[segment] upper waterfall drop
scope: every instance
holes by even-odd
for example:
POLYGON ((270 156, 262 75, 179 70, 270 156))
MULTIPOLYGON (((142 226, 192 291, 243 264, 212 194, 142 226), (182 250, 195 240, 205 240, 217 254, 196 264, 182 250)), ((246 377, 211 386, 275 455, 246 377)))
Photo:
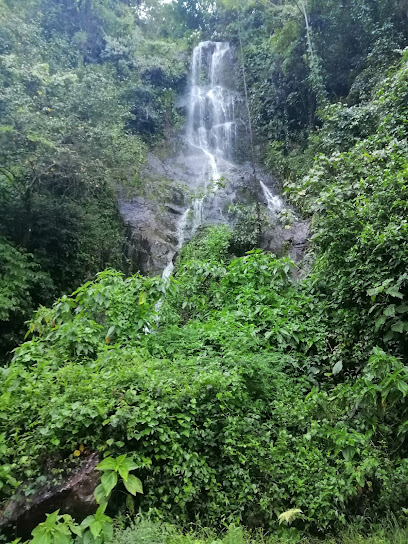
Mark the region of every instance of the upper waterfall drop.
MULTIPOLYGON (((194 48, 192 56, 186 135, 187 144, 196 154, 195 170, 197 178, 191 183, 201 196, 194 198, 191 211, 191 235, 205 222, 227 222, 223 210, 225 204, 218 189, 221 181, 229 183, 231 178, 237 177, 238 162, 242 163, 249 160, 249 134, 247 124, 247 113, 242 96, 238 90, 238 83, 236 77, 236 67, 234 51, 228 42, 203 41, 194 48), (207 217, 205 217, 204 203, 207 199, 207 212, 207 217)), ((255 193, 260 189, 260 198, 264 197, 266 206, 274 217, 282 208, 283 203, 280 197, 275 195, 262 181, 257 181, 251 174, 250 189, 255 193)))
MULTIPOLYGON (((204 211, 204 199, 215 193, 218 185, 226 171, 231 167, 235 159, 238 136, 238 125, 246 127, 244 121, 237 116, 237 104, 242 103, 242 98, 237 90, 233 75, 234 59, 229 42, 220 42, 206 41, 198 44, 193 50, 191 70, 186 133, 186 141, 195 157, 196 180, 192 180, 193 189, 198 193, 193 198, 190 213, 190 237, 205 222, 204 211)), ((220 223, 226 221, 219 206, 218 215, 220 223)), ((188 227, 186 222, 184 228, 188 227)))
POLYGON ((187 130, 187 140, 190 145, 196 147, 202 151, 208 163, 207 176, 216 181, 220 174, 218 160, 233 160, 237 134, 237 120, 235 108, 237 101, 241 101, 241 97, 233 88, 232 73, 233 59, 229 42, 214 42, 206 41, 199 44, 193 51, 191 75, 191 83, 187 130))

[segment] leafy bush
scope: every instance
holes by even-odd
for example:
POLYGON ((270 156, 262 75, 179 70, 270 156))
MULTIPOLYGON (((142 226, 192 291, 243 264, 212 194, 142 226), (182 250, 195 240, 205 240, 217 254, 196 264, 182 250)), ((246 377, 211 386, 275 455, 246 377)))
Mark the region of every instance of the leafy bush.
POLYGON ((59 510, 46 515, 46 520, 33 529, 31 544, 73 544, 77 541, 81 544, 104 544, 112 541, 113 535, 113 519, 107 516, 105 512, 112 492, 117 485, 119 475, 123 480, 124 485, 129 494, 143 493, 142 485, 139 479, 129 473, 136 468, 131 460, 124 454, 115 459, 107 456, 96 468, 103 472, 101 483, 95 490, 94 495, 99 505, 95 513, 88 516, 78 525, 70 515, 66 514, 59 515, 59 510))
MULTIPOLYGON (((407 241, 406 213, 407 173, 407 125, 400 120, 405 118, 408 95, 408 66, 405 60, 382 84, 369 105, 361 106, 348 122, 349 130, 367 130, 366 111, 371 112, 370 135, 357 141, 350 139, 339 144, 327 139, 327 131, 322 132, 321 141, 332 153, 317 156, 314 166, 301 183, 293 182, 288 184, 287 189, 296 203, 313 216, 313 242, 317 257, 310 283, 312 296, 326 300, 325 313, 331 321, 334 332, 331 343, 332 349, 343 362, 344 368, 361 370, 364 359, 376 344, 391 353, 398 354, 406 361, 406 333, 408 327, 406 317, 407 281, 406 277, 407 255, 405 248, 407 241)), ((335 116, 338 131, 342 130, 345 114, 343 108, 338 107, 335 116)))
POLYGON ((29 318, 39 299, 47 296, 47 291, 52 289, 52 283, 50 279, 40 268, 31 255, 21 251, 0 235, 0 324, 2 331, 0 339, 0 354, 3 354, 15 346, 17 342, 23 338, 23 333, 21 324, 23 320, 29 318))
MULTIPOLYGON (((157 325, 157 316, 155 306, 166 290, 166 284, 159 278, 145 278, 135 275, 125 279, 122 273, 111 270, 107 270, 98 274, 96 281, 86 283, 70 296, 64 296, 55 303, 52 309, 48 310, 42 307, 37 311, 29 325, 28 334, 33 335, 33 339, 15 350, 14 362, 40 362, 43 357, 56 362, 83 357, 87 358, 96 356, 97 352, 113 342, 124 344, 154 329, 157 325)), ((171 293, 171 283, 167 286, 171 293)))
MULTIPOLYGON (((155 304, 165 287, 160 279, 124 278, 109 270, 81 288, 71 297, 63 297, 51 310, 41 309, 30 326, 35 338, 18 349, 13 363, 2 378, 2 424, 8 439, 8 463, 14 467, 13 477, 35 486, 46 458, 64 459, 66 468, 75 466, 84 454, 95 450, 115 455, 129 453, 144 485, 145 496, 138 501, 143 510, 158 509, 172 519, 187 522, 197 518, 214 526, 221 520, 240 520, 250 526, 277 527, 277 514, 299 507, 304 515, 293 523, 297 527, 314 527, 321 530, 346 524, 348 514, 397 510, 407 499, 408 466, 403 459, 388 452, 397 438, 401 452, 405 451, 405 400, 408 389, 408 377, 401 362, 378 349, 363 374, 353 384, 332 385, 337 376, 330 374, 328 389, 317 389, 316 374, 306 369, 309 355, 301 350, 311 342, 302 312, 309 303, 290 276, 291 261, 254 251, 223 266, 224 253, 217 261, 203 261, 204 275, 198 260, 179 263, 179 282, 166 300, 175 313, 181 311, 178 294, 192 284, 205 302, 183 326, 168 325, 154 334, 143 334, 143 326, 153 324, 155 304), (106 341, 112 334, 115 326, 115 344, 106 341), (394 418, 400 418, 402 426, 395 429, 394 418), (388 409, 374 411, 386 401, 388 409), (203 277, 208 283, 203 290, 203 277)), ((61 471, 59 462, 50 471, 57 478, 61 471)), ((110 469, 109 481, 113 481, 116 468, 110 469)), ((210 246, 216 254, 220 245, 210 246)), ((193 255, 195 246, 185 251, 193 255)))
MULTIPOLYGON (((27 253, 32 254, 44 275, 52 278, 52 294, 47 287, 37 291, 33 306, 50 303, 54 297, 69 292, 107 267, 127 268, 122 254, 125 241, 125 230, 117 210, 117 194, 119 189, 134 187, 140 182, 139 172, 147 151, 143 138, 159 139, 169 132, 182 118, 176 105, 177 93, 184 89, 187 70, 184 40, 163 40, 145 28, 145 18, 139 19, 139 7, 128 1, 76 1, 34 0, 22 3, 18 0, 1 1, 0 18, 0 234, 27 253)), ((6 351, 16 346, 23 322, 30 316, 22 299, 11 319, 1 329, 0 351, 6 351)), ((33 272, 28 260, 24 279, 33 272)), ((140 183, 138 188, 142 193, 147 188, 140 183)), ((22 259, 14 268, 21 270, 22 259)))

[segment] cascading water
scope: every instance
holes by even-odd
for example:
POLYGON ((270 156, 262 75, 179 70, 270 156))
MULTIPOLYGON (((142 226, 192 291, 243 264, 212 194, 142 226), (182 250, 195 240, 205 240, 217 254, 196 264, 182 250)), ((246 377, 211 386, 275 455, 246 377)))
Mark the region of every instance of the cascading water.
MULTIPOLYGON (((187 153, 195 173, 189 184, 193 196, 189 207, 179 219, 177 227, 177 241, 176 252, 182 247, 183 243, 191 237, 203 223, 225 223, 223 204, 217 194, 233 170, 238 168, 237 161, 239 153, 238 149, 240 142, 244 148, 248 137, 246 126, 242 97, 236 88, 234 56, 229 43, 206 41, 196 46, 193 51, 188 104, 188 114, 185 140, 187 145, 187 153)), ((264 183, 260 183, 270 213, 274 215, 283 207, 282 200, 273 194, 264 183)), ((163 277, 168 279, 173 269, 174 252, 163 273, 163 277)))
MULTIPOLYGON (((177 235, 178 242, 176 247, 176 251, 178 251, 182 248, 184 241, 184 234, 187 223, 188 216, 190 211, 188 208, 182 215, 178 224, 177 235)), ((173 259, 171 259, 163 271, 162 276, 163 279, 167 279, 170 277, 174 267, 173 259)))
MULTIPOLYGON (((233 66, 231 50, 229 43, 205 41, 194 48, 192 59, 186 138, 187 143, 195 158, 194 162, 196 173, 196 179, 192 180, 192 191, 196 193, 193 197, 191 205, 180 218, 177 227, 177 251, 181 248, 187 235, 190 238, 204 221, 204 199, 217 190, 217 184, 220 180, 222 164, 233 159, 237 135, 237 125, 238 121, 235 117, 236 103, 241 100, 239 94, 233 89, 233 85, 227 80, 233 66)), ((171 259, 163 272, 163 278, 169 278, 174 267, 171 259)))
POLYGON ((283 203, 282 199, 278 196, 273 194, 269 188, 260 180, 260 184, 269 210, 274 216, 278 212, 283 208, 283 203))
POLYGON ((239 65, 234 48, 227 43, 206 41, 196 46, 192 54, 188 93, 178 99, 178 107, 186 107, 187 117, 184 134, 173 134, 165 153, 156 154, 153 148, 149 154, 140 175, 146 180, 146 194, 132 196, 130 201, 125 194, 119 201, 120 211, 129 233, 129 243, 125 251, 137 270, 146 275, 162 272, 165 280, 172 274, 174 256, 202 225, 226 224, 241 229, 245 236, 253 226, 244 224, 245 210, 250 211, 255 201, 266 206, 257 207, 257 216, 264 226, 261 244, 265 249, 277 253, 290 245, 302 227, 289 228, 289 222, 296 218, 273 189, 275 183, 273 177, 252 163, 253 147, 250 140, 248 109, 240 89, 239 65), (166 185, 162 195, 153 195, 164 181, 166 185))
POLYGON ((232 57, 231 49, 228 43, 220 42, 202 42, 194 49, 192 61, 191 84, 187 130, 187 140, 189 144, 201 150, 208 165, 207 175, 213 179, 219 177, 219 171, 217 159, 233 159, 234 146, 237 135, 237 120, 235 116, 235 106, 240 97, 238 93, 232 89, 232 83, 227 76, 231 73, 232 57))
POLYGON ((188 118, 186 139, 189 145, 198 152, 198 159, 201 163, 198 173, 198 188, 201 195, 194 198, 192 208, 192 221, 191 230, 192 235, 204 221, 203 212, 204 198, 216 190, 221 177, 221 167, 223 162, 233 160, 237 133, 237 125, 238 121, 235 116, 236 103, 241 100, 239 94, 234 90, 231 79, 228 81, 232 66, 232 58, 231 49, 229 43, 205 41, 200 43, 193 51, 188 118))

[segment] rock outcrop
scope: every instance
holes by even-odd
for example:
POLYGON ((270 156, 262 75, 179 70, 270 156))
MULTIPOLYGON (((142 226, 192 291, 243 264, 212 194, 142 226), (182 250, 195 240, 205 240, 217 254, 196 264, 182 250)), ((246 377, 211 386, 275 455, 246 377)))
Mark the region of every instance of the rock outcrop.
POLYGON ((94 469, 99 462, 99 455, 93 452, 83 463, 79 469, 68 476, 61 484, 42 488, 28 498, 18 494, 9 502, 0 519, 0 532, 6 531, 7 526, 12 526, 16 528, 16 535, 24 539, 29 537, 33 528, 45 520, 46 515, 60 509, 61 513, 66 513, 71 515, 78 521, 95 512, 97 507, 94 495, 94 491, 100 480, 100 473, 94 469))
MULTIPOLYGON (((235 164, 224 161, 222 177, 215 187, 208 186, 205 192, 195 180, 200 180, 205 173, 201 171, 203 162, 199 152, 193 153, 187 152, 185 144, 181 138, 175 147, 173 140, 169 156, 161 157, 150 153, 141 175, 146 190, 143 196, 122 196, 119 200, 119 208, 128 233, 126 255, 132 266, 132 270, 147 275, 160 274, 176 253, 178 242, 178 225, 182 215, 194 198, 203 198, 201 224, 206 225, 225 223, 232 224, 232 218, 228 211, 231 204, 248 204, 254 201, 255 196, 267 211, 268 203, 264 196, 259 183, 261 181, 272 190, 275 195, 278 191, 276 180, 258 167, 256 174, 256 187, 254 187, 253 167, 248 163, 235 164)), ((270 224, 263 233, 262 248, 278 255, 288 254, 296 262, 301 261, 306 251, 309 228, 308 221, 297 220, 288 228, 278 222, 276 214, 270 214, 270 224)), ((193 224, 188 224, 184 236, 184 242, 188 241, 194 232, 193 224)))

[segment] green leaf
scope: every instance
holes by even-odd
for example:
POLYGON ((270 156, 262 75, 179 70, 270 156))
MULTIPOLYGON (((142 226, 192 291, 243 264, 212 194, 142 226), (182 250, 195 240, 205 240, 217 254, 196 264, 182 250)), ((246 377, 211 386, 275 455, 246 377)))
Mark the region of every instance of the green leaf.
POLYGON ((103 471, 110 470, 115 470, 116 468, 116 461, 111 457, 107 457, 100 463, 96 466, 96 469, 99 470, 103 471))
POLYGON ((105 522, 102 529, 105 542, 109 542, 112 541, 113 537, 113 523, 111 522, 105 522))
POLYGON ((375 300, 375 298, 379 293, 383 291, 383 287, 381 286, 373 288, 367 290, 367 294, 372 297, 373 300, 375 300))
POLYGON ((136 495, 138 493, 143 494, 143 488, 141 480, 133 475, 129 475, 127 481, 123 481, 126 488, 132 495, 136 495))
POLYGON ((375 322, 375 330, 377 330, 385 323, 386 319, 385 315, 381 315, 375 322))
POLYGON ((72 544, 73 542, 73 540, 70 535, 62 533, 63 532, 57 531, 54 536, 53 540, 53 544, 72 544))
POLYGON ((122 465, 118 467, 118 470, 121 477, 122 477, 124 481, 127 481, 129 473, 129 470, 124 466, 122 465))
POLYGON ((392 331, 396 332, 403 333, 404 329, 404 323, 401 321, 399 321, 394 324, 393 323, 392 328, 391 326, 392 331))
POLYGON ((403 295, 400 293, 398 288, 394 286, 392 286, 385 291, 385 293, 391 296, 396 298, 403 299, 403 295))
POLYGON ((82 544, 95 544, 95 541, 93 537, 91 532, 90 531, 86 531, 84 535, 82 544))
POLYGON ((133 470, 138 469, 139 467, 132 459, 128 458, 126 458, 123 463, 124 467, 125 465, 126 467, 129 472, 133 470))
POLYGON ((343 365, 342 361, 338 361, 333 367, 332 372, 333 375, 337 375, 338 374, 342 371, 343 367, 343 365))
POLYGON ((343 448, 342 453, 346 461, 351 461, 353 458, 355 454, 355 448, 351 446, 345 446, 347 447, 343 448))
POLYGON ((384 314, 385 316, 390 317, 394 317, 395 315, 395 305, 390 305, 385 309, 384 314))
POLYGON ((384 336, 384 341, 388 342, 389 341, 395 337, 393 336, 395 336, 393 331, 391 330, 389 330, 384 336))
POLYGON ((107 496, 109 496, 114 487, 116 486, 118 479, 117 473, 113 471, 109 471, 109 472, 104 473, 101 479, 101 485, 102 483, 104 489, 107 496))
POLYGON ((81 522, 80 527, 83 529, 87 529, 90 525, 94 519, 94 517, 95 516, 92 515, 88 516, 81 522))
POLYGON ((108 495, 106 494, 104 486, 101 484, 100 484, 95 488, 94 495, 95 499, 98 504, 104 503, 107 501, 108 495))
POLYGON ((51 514, 47 514, 47 517, 45 522, 44 522, 46 527, 50 528, 55 526, 57 522, 59 513, 59 509, 51 514))
POLYGON ((408 384, 402 379, 400 379, 397 383, 396 385, 397 389, 401 392, 404 398, 405 398, 408 393, 408 384))
POLYGON ((96 520, 94 520, 90 523, 89 528, 94 538, 97 538, 100 534, 102 530, 102 523, 96 520))
POLYGON ((124 465, 125 462, 127 457, 127 454, 123 454, 119 456, 115 459, 115 466, 118 467, 121 465, 124 465))
POLYGON ((42 528, 39 528, 42 530, 37 531, 38 527, 33 530, 32 534, 33 538, 31 542, 31 544, 52 544, 52 539, 51 535, 42 528))
POLYGON ((105 515, 105 511, 107 507, 107 503, 103 503, 105 504, 102 504, 98 507, 96 512, 95 515, 95 519, 97 519, 100 521, 106 518, 108 518, 109 517, 105 515))

